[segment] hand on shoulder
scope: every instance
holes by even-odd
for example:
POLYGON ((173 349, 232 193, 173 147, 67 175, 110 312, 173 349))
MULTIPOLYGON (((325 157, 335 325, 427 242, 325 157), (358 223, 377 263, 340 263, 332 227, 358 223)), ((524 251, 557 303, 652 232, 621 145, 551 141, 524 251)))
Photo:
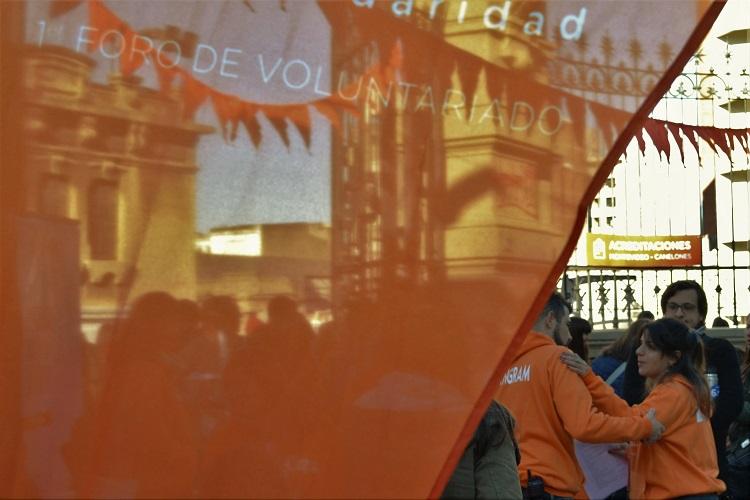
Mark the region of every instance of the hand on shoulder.
POLYGON ((571 351, 565 351, 560 354, 560 359, 569 369, 577 374, 582 377, 586 375, 591 371, 591 367, 579 356, 571 351))

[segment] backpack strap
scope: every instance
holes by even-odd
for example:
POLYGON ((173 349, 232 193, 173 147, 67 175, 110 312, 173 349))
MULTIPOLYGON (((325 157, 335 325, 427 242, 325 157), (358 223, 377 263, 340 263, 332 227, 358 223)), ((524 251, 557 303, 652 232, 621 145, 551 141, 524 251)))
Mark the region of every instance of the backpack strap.
POLYGON ((609 385, 611 386, 616 379, 623 373, 626 367, 627 362, 625 361, 620 364, 611 375, 607 378, 605 382, 609 385))

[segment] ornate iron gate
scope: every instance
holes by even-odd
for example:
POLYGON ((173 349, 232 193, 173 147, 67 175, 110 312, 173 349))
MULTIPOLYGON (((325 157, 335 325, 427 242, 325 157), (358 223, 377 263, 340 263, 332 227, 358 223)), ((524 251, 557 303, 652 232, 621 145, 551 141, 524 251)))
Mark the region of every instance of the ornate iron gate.
MULTIPOLYGON (((750 173, 747 153, 735 146, 731 158, 703 143, 699 155, 687 155, 679 161, 665 159, 650 145, 642 156, 635 137, 589 208, 588 224, 558 286, 572 303, 575 313, 590 320, 597 328, 622 328, 643 310, 652 310, 658 317, 660 293, 673 280, 694 279, 703 285, 709 300, 708 323, 715 317, 724 317, 736 326, 750 313, 750 260, 748 249, 750 234, 750 173), (702 264, 688 267, 618 269, 590 266, 586 257, 586 233, 633 235, 699 234, 704 236, 702 264), (683 196, 674 195, 682 185, 683 196), (665 196, 670 203, 662 203, 665 196)), ((671 122, 726 128, 748 128, 750 87, 748 30, 743 29, 706 41, 654 110, 652 117, 671 122)), ((597 99, 606 104, 625 106, 641 93, 643 82, 656 77, 653 66, 667 64, 675 50, 666 44, 644 48, 636 39, 625 43, 604 37, 595 48, 588 40, 581 40, 578 51, 554 62, 554 84, 597 99)), ((592 160, 601 152, 589 151, 592 160)))

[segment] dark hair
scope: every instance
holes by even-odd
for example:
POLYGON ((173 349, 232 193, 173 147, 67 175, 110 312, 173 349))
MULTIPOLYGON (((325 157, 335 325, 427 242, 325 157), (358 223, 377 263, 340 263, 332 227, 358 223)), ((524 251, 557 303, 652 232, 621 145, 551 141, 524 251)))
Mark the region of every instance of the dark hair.
POLYGON ((220 329, 228 335, 237 335, 239 330, 241 313, 236 301, 233 297, 226 295, 219 295, 215 296, 209 296, 202 301, 201 306, 201 311, 203 315, 203 319, 210 325, 220 329))
POLYGON ((267 311, 270 322, 284 321, 297 314, 297 303, 292 299, 283 295, 277 295, 270 299, 267 306, 267 311))
POLYGON ((587 342, 584 336, 592 332, 592 325, 586 320, 576 316, 570 318, 569 330, 571 335, 571 339, 568 345, 569 348, 587 362, 589 361, 589 351, 587 342))
POLYGON ((572 310, 571 306, 559 292, 553 292, 546 303, 544 308, 540 314, 538 319, 544 319, 551 311, 556 319, 561 320, 566 316, 566 308, 568 313, 572 310))
POLYGON ((656 319, 654 315, 651 311, 647 310, 643 310, 638 314, 637 319, 638 320, 647 319, 652 320, 656 319))
POLYGON ((724 318, 720 317, 717 317, 713 320, 712 327, 728 327, 730 326, 728 322, 724 318))
POLYGON ((681 322, 670 318, 662 318, 647 325, 645 331, 651 344, 664 356, 673 356, 678 350, 681 354, 675 363, 667 369, 667 371, 657 384, 679 374, 686 378, 692 387, 699 409, 708 417, 711 413, 711 399, 708 385, 700 370, 703 365, 703 347, 698 335, 681 322))
POLYGON ((661 298, 661 305, 662 313, 666 313, 668 301, 677 293, 684 290, 694 290, 697 295, 697 304, 700 315, 705 319, 707 312, 707 300, 705 292, 699 283, 693 280, 681 280, 672 283, 666 288, 661 298))
POLYGON ((602 351, 602 355, 610 356, 622 361, 626 361, 632 352, 635 346, 639 343, 642 333, 646 326, 652 322, 652 320, 643 318, 645 319, 639 319, 632 323, 625 334, 621 336, 602 351))

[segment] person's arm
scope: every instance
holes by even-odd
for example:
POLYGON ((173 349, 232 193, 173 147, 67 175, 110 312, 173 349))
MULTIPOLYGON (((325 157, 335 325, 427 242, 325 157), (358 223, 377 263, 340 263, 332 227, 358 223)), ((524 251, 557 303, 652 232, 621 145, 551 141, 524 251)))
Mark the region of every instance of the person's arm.
POLYGON ((711 351, 710 359, 707 360, 710 365, 714 366, 717 372, 720 391, 715 401, 715 408, 710 422, 714 428, 725 431, 738 416, 743 408, 743 388, 738 361, 733 346, 727 341, 723 339, 711 338, 707 340, 707 349, 711 351))
POLYGON ((637 347, 635 345, 628 359, 624 373, 623 384, 623 396, 626 402, 631 406, 643 402, 645 395, 645 379, 640 375, 638 371, 636 351, 637 347))
POLYGON ((610 415, 619 416, 631 415, 635 413, 627 402, 621 398, 615 393, 614 389, 600 378, 592 373, 587 373, 582 378, 591 395, 595 406, 602 411, 610 415))
POLYGON ((591 396, 593 404, 601 411, 610 415, 617 416, 628 416, 634 414, 627 403, 616 395, 612 387, 605 383, 602 378, 594 373, 593 368, 588 366, 578 355, 572 352, 563 352, 560 357, 562 363, 568 368, 580 376, 589 392, 591 396))
MULTIPOLYGON (((591 396, 586 386, 579 376, 556 359, 551 367, 552 395, 554 404, 565 429, 572 437, 581 441, 594 443, 601 442, 608 442, 637 441, 660 435, 660 429, 652 415, 643 415, 635 411, 629 416, 611 416, 603 413, 594 408, 591 396)), ((657 413, 656 418, 660 418, 657 413)))

